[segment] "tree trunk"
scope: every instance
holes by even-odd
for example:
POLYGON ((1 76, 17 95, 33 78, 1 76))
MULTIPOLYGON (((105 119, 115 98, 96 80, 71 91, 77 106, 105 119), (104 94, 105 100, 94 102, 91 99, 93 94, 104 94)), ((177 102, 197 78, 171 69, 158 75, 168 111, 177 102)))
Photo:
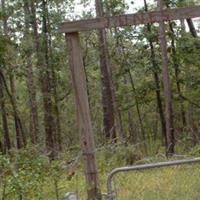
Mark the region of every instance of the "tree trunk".
POLYGON ((13 109, 14 118, 16 133, 17 148, 19 149, 25 146, 26 144, 26 138, 25 131, 22 124, 21 119, 19 116, 18 111, 16 97, 16 89, 15 80, 12 74, 10 74, 10 82, 11 98, 12 100, 11 101, 13 109))
MULTIPOLYGON (((109 69, 108 50, 106 38, 106 31, 104 30, 99 30, 98 35, 99 40, 100 60, 101 77, 102 81, 102 95, 103 113, 104 131, 105 137, 107 140, 112 139, 116 140, 115 118, 114 113, 115 115, 115 111, 114 98, 113 93, 114 93, 112 84, 110 68, 109 69)), ((103 16, 103 11, 102 4, 101 0, 96 0, 96 9, 97 17, 103 16)))
POLYGON ((146 137, 146 133, 144 127, 142 118, 140 109, 139 104, 138 98, 137 97, 136 90, 134 82, 130 69, 128 67, 128 74, 131 84, 133 92, 133 93, 135 100, 136 109, 139 121, 140 127, 142 138, 142 140, 144 144, 144 149, 146 154, 148 154, 147 145, 146 137))
POLYGON ((59 96, 57 90, 57 79, 54 66, 53 58, 52 45, 51 41, 52 37, 51 36, 51 32, 50 21, 48 11, 47 13, 47 24, 49 36, 48 40, 49 50, 50 61, 49 65, 51 70, 52 84, 52 88, 54 103, 53 108, 54 106, 55 116, 55 123, 56 127, 54 136, 55 144, 59 152, 60 151, 61 153, 62 149, 62 143, 61 126, 60 118, 59 101, 59 96))
MULTIPOLYGON (((5 18, 7 17, 3 18, 3 31, 6 36, 7 36, 8 30, 7 23, 7 19, 5 18)), ((6 13, 5 4, 5 0, 1 0, 2 11, 3 11, 5 15, 6 13)))
POLYGON ((51 67, 52 79, 52 83, 53 93, 54 101, 54 105, 56 120, 55 119, 56 128, 55 141, 59 151, 61 152, 62 150, 62 141, 61 128, 60 115, 59 104, 57 88, 57 80, 53 66, 51 67))
POLYGON ((46 140, 46 148, 48 155, 51 160, 55 158, 56 155, 54 143, 54 139, 55 129, 52 110, 51 88, 51 81, 49 65, 49 59, 48 38, 47 17, 48 8, 47 10, 46 0, 43 0, 41 5, 42 13, 42 25, 41 44, 40 41, 38 31, 38 24, 37 24, 35 4, 36 4, 35 0, 32 0, 31 3, 32 25, 34 32, 35 46, 37 58, 37 64, 41 69, 40 73, 40 77, 41 89, 43 97, 44 117, 44 121, 46 140))
POLYGON ((190 125, 189 129, 191 136, 192 144, 194 145, 198 144, 199 138, 198 132, 198 128, 197 124, 194 119, 194 105, 190 104, 189 103, 188 116, 188 121, 190 125))
MULTIPOLYGON (((169 156, 173 155, 174 153, 174 148, 175 144, 174 133, 173 114, 172 101, 172 95, 170 79, 169 74, 168 63, 167 48, 167 44, 165 32, 165 24, 164 22, 160 22, 159 25, 160 37, 161 53, 162 57, 163 73, 164 94, 165 100, 165 112, 166 128, 167 142, 166 151, 166 155, 169 156)), ((161 12, 163 9, 163 2, 162 0, 158 0, 158 7, 161 12)))
POLYGON ((7 118, 7 114, 5 104, 5 99, 4 92, 3 88, 4 90, 3 83, 1 77, 0 78, 0 106, 2 117, 3 139, 4 143, 3 141, 3 152, 5 153, 10 150, 11 146, 9 131, 7 118))
POLYGON ((1 140, 0 143, 0 152, 3 153, 4 153, 4 147, 1 140))
POLYGON ((10 93, 9 88, 7 84, 6 80, 2 71, 0 69, 0 77, 6 92, 10 100, 12 107, 13 111, 14 123, 15 123, 16 135, 17 147, 18 149, 21 148, 26 145, 26 141, 25 132, 22 124, 21 119, 18 113, 16 101, 15 90, 15 86, 14 81, 11 73, 10 76, 10 81, 11 91, 10 93))
POLYGON ((188 25, 191 33, 193 37, 198 37, 194 24, 191 18, 187 18, 189 19, 186 19, 188 25))
MULTIPOLYGON (((38 140, 39 125, 38 118, 38 111, 36 97, 36 89, 34 79, 33 69, 31 57, 32 55, 31 49, 28 44, 26 50, 25 48, 27 62, 26 64, 27 74, 27 78, 26 83, 27 81, 27 86, 29 97, 30 118, 30 126, 29 124, 30 130, 31 141, 33 144, 37 144, 38 140)), ((25 21, 25 42, 29 44, 31 40, 29 29, 30 29, 30 16, 31 18, 30 11, 30 6, 28 1, 26 0, 24 2, 24 7, 25 17, 24 15, 25 21)))
MULTIPOLYGON (((162 131, 162 134, 165 140, 165 145, 167 145, 166 127, 165 118, 163 108, 161 97, 160 88, 160 84, 159 75, 157 71, 158 67, 158 63, 156 61, 155 50, 151 36, 149 39, 148 37, 149 46, 150 44, 151 55, 150 55, 152 67, 153 67, 153 73, 156 89, 156 97, 158 110, 160 118, 161 127, 162 131)), ((147 24, 147 30, 150 35, 151 33, 151 25, 149 24, 147 24)), ((148 6, 146 0, 144 0, 145 11, 148 12, 148 6)))
POLYGON ((182 19, 180 20, 181 32, 182 33, 186 32, 185 21, 186 20, 182 19))
POLYGON ((129 135, 129 140, 131 144, 136 144, 138 142, 138 138, 137 131, 134 125, 133 114, 131 111, 128 111, 128 121, 129 135))
MULTIPOLYGON (((147 154, 146 135, 144 128, 143 122, 140 109, 135 87, 134 81, 132 76, 130 68, 129 63, 127 63, 125 56, 125 52, 123 48, 123 41, 118 38, 116 38, 117 42, 116 49, 122 48, 122 52, 121 50, 122 56, 122 61, 121 65, 123 65, 127 68, 128 78, 130 81, 132 88, 135 100, 136 108, 137 113, 139 121, 141 134, 142 135, 142 139, 144 143, 144 149, 146 154, 147 154)), ((117 35, 118 34, 116 28, 115 31, 115 35, 117 35)), ((128 127, 133 131, 133 127, 132 126, 128 127)), ((131 115, 129 114, 128 113, 128 118, 130 119, 131 115)), ((125 76, 125 83, 127 78, 125 76)), ((136 137, 134 139, 136 142, 136 137)), ((132 135, 131 137, 133 137, 132 135)))
MULTIPOLYGON (((26 139, 24 129, 20 118, 18 114, 17 107, 16 97, 15 84, 14 79, 12 74, 9 75, 10 81, 11 93, 9 93, 9 88, 7 87, 5 78, 2 72, 1 74, 1 81, 3 82, 8 94, 10 98, 13 109, 14 120, 15 124, 16 134, 17 147, 18 149, 26 145, 26 139)), ((8 19, 4 18, 3 23, 3 31, 5 35, 6 37, 8 33, 8 31, 7 20, 8 19)), ((5 1, 3 0, 1 2, 2 4, 2 8, 4 12, 5 10, 5 1)))
MULTIPOLYGON (((11 147, 10 137, 9 132, 7 116, 7 114, 5 106, 5 102, 4 98, 5 98, 4 94, 4 90, 2 77, 0 75, 0 106, 2 113, 2 117, 3 133, 3 139, 2 150, 4 153, 10 149, 11 147)), ((3 30, 5 35, 7 35, 7 21, 5 18, 3 21, 3 30)), ((6 12, 5 5, 5 0, 1 0, 2 11, 5 12, 6 12)))
POLYGON ((186 125, 186 119, 185 115, 184 102, 182 98, 181 99, 182 93, 181 86, 179 78, 180 69, 179 68, 179 63, 178 63, 176 50, 174 36, 175 38, 175 35, 172 23, 170 21, 169 23, 170 28, 172 35, 171 44, 172 50, 172 54, 173 64, 175 72, 175 78, 176 82, 177 90, 179 96, 180 104, 180 110, 181 116, 183 127, 187 126, 186 125))
MULTIPOLYGON (((178 63, 176 50, 175 43, 175 33, 173 27, 173 23, 169 22, 169 24, 170 30, 172 34, 171 39, 172 55, 173 64, 175 72, 175 78, 176 82, 177 90, 179 96, 180 104, 180 108, 181 118, 183 126, 184 127, 186 127, 186 118, 185 113, 184 102, 182 98, 180 97, 184 96, 182 94, 181 86, 179 78, 180 69, 179 68, 179 63, 178 63)), ((181 21, 181 25, 182 31, 184 28, 184 21, 185 20, 181 21)), ((169 7, 170 9, 170 5, 169 2, 165 2, 165 3, 168 9, 169 7)))
MULTIPOLYGON (((195 146, 197 144, 199 140, 198 129, 197 123, 195 122, 194 115, 194 106, 191 101, 190 103, 189 101, 189 106, 187 116, 188 120, 186 121, 188 121, 189 131, 191 132, 192 142, 195 146)), ((191 34, 194 38, 197 38, 198 36, 194 25, 192 19, 187 19, 187 21, 191 34)), ((188 85, 187 88, 188 90, 192 90, 191 89, 188 85)), ((188 75, 190 71, 189 65, 188 68, 188 75)))
MULTIPOLYGON (((124 128, 123 123, 122 117, 122 113, 119 108, 119 105, 116 104, 118 104, 116 100, 115 91, 113 95, 114 97, 116 118, 116 125, 117 131, 119 134, 119 140, 123 143, 125 142, 126 144, 127 139, 124 128)), ((119 45, 123 45, 123 41, 121 39, 121 42, 119 37, 117 37, 118 33, 118 29, 116 27, 114 30, 114 35, 116 42, 116 54, 120 53, 119 50, 120 48, 121 50, 121 46, 119 45)), ((120 64, 122 68, 123 66, 123 64, 120 59, 119 61, 119 65, 120 64)), ((116 91, 118 91, 114 88, 114 84, 113 86, 113 90, 116 91)), ((125 81, 126 83, 126 80, 125 81)))
POLYGON ((55 131, 52 109, 53 105, 52 107, 51 88, 52 84, 51 83, 50 71, 49 58, 48 36, 47 14, 48 13, 47 2, 44 0, 42 2, 42 40, 41 47, 40 45, 42 55, 43 63, 42 62, 43 71, 41 76, 40 79, 42 87, 43 100, 44 110, 44 120, 46 136, 46 141, 47 151, 50 153, 49 156, 52 159, 56 158, 55 157, 55 147, 54 143, 55 131))

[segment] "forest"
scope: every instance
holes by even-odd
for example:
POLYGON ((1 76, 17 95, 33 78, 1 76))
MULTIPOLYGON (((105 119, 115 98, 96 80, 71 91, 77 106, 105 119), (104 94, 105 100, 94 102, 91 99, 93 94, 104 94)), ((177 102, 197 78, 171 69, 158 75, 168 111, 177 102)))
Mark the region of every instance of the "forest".
POLYGON ((114 169, 119 167, 196 158, 200 156, 200 0, 80 0, 0 0, 0 160, 0 200, 70 200, 70 192, 74 192, 79 200, 107 199, 112 200, 166 200, 200 200, 199 183, 200 163, 146 171, 124 173, 113 179, 115 198, 110 198, 106 192, 108 174, 114 169), (146 23, 138 23, 136 18, 124 22, 123 17, 115 21, 112 17, 135 13, 142 17, 144 13, 155 11, 163 13, 163 10, 169 10, 168 20, 161 20, 162 16, 152 22, 145 18, 146 23), (103 24, 105 18, 114 20, 104 27, 85 30, 91 25, 82 25, 86 22, 91 23, 93 27, 103 24), (77 21, 77 31, 71 22, 77 21), (181 10, 186 12, 176 17, 181 10), (90 20, 97 17, 96 21, 90 20), (192 10, 183 10, 188 8, 192 10))

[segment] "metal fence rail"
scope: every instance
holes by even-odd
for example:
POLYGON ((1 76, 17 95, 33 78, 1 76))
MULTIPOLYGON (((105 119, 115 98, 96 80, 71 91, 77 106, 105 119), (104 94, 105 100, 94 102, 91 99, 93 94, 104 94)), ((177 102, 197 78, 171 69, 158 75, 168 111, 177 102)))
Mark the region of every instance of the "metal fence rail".
POLYGON ((118 174, 123 172, 136 171, 146 170, 149 169, 158 168, 170 166, 176 166, 180 165, 196 163, 200 163, 200 158, 196 158, 192 159, 188 159, 172 161, 165 162, 161 162, 152 164, 148 164, 132 166, 123 167, 114 169, 108 176, 107 183, 107 200, 115 200, 115 195, 113 190, 112 181, 114 176, 118 174))

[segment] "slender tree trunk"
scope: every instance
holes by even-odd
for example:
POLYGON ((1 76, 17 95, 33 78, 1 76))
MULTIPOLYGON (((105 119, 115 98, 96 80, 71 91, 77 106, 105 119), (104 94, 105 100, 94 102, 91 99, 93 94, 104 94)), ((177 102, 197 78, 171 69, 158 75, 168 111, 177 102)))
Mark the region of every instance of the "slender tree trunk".
MULTIPOLYGON (((112 139, 116 140, 115 120, 115 115, 114 117, 115 112, 114 103, 113 88, 112 84, 110 68, 109 69, 108 50, 106 38, 106 31, 104 30, 99 30, 98 34, 99 40, 100 60, 101 77, 102 81, 102 95, 103 113, 104 131, 105 137, 107 140, 112 139)), ((97 17, 103 16, 103 13, 102 4, 101 0, 96 0, 96 9, 97 17)))
POLYGON ((11 146, 9 131, 8 125, 7 114, 7 113, 5 105, 5 100, 3 83, 1 77, 0 78, 0 108, 2 116, 2 120, 3 132, 3 142, 4 140, 2 147, 3 145, 3 152, 5 153, 10 150, 11 146))
POLYGON ((129 140, 131 144, 136 144, 138 140, 137 136, 137 132, 134 126, 133 113, 130 111, 128 111, 128 120, 129 134, 129 140))
POLYGON ((190 131, 192 141, 193 145, 196 145, 198 142, 199 141, 198 128, 197 124, 194 119, 194 105, 189 104, 188 117, 188 121, 190 125, 189 131, 190 131))
MULTIPOLYGON (((181 86, 179 78, 180 71, 179 67, 179 63, 178 63, 176 50, 175 43, 175 34, 173 26, 173 23, 169 22, 170 32, 171 30, 172 35, 171 39, 172 55, 173 64, 175 72, 175 78, 176 82, 177 90, 179 96, 180 106, 181 119, 182 121, 183 127, 186 127, 186 118, 185 113, 184 102, 182 98, 181 99, 182 93, 181 86)), ((170 6, 168 2, 165 2, 165 3, 168 9, 169 7, 170 9, 170 6)), ((181 25, 182 25, 182 26, 184 30, 184 20, 181 25)))
MULTIPOLYGON (((160 89, 160 84, 159 75, 157 71, 158 67, 158 63, 156 61, 155 50, 152 39, 150 38, 148 38, 149 43, 151 52, 151 54, 150 56, 153 69, 153 73, 156 89, 156 97, 158 110, 160 118, 161 127, 163 136, 165 140, 165 145, 167 145, 166 127, 165 118, 163 108, 161 97, 160 89)), ((144 0, 145 11, 148 12, 148 6, 146 0, 144 0)), ((147 24, 147 29, 149 34, 151 34, 151 25, 149 24, 147 24)))
POLYGON ((193 37, 197 37, 198 36, 193 22, 191 18, 187 18, 189 19, 186 19, 188 25, 191 33, 193 37))
POLYGON ((6 152, 4 151, 4 147, 1 140, 0 142, 0 152, 2 153, 6 152))
MULTIPOLYGON (((117 113, 115 114, 117 115, 116 118, 117 123, 116 121, 117 130, 119 130, 119 139, 121 142, 125 142, 127 138, 126 139, 125 131, 123 125, 122 114, 120 110, 119 110, 117 105, 116 104, 115 102, 115 110, 117 113)), ((114 30, 114 36, 116 41, 115 46, 116 55, 118 54, 122 56, 123 58, 125 54, 125 52, 123 51, 121 51, 123 44, 123 40, 118 37, 119 33, 119 31, 116 27, 114 30)), ((118 61, 117 61, 121 68, 123 68, 124 67, 124 59, 120 60, 118 58, 118 61)), ((124 82, 126 85, 127 83, 127 81, 125 77, 124 82)), ((126 66, 127 64, 127 63, 125 64, 126 66)), ((116 100, 115 101, 116 103, 116 100)), ((129 130, 130 132, 130 129, 129 130)))
MULTIPOLYGON (((123 43, 122 39, 120 42, 119 38, 116 38, 117 42, 116 50, 117 49, 122 48, 122 51, 121 50, 122 56, 121 54, 122 58, 123 65, 125 65, 127 69, 128 74, 128 78, 130 81, 132 88, 135 100, 136 105, 136 109, 139 121, 141 133, 142 135, 142 139, 144 143, 144 145, 145 153, 147 154, 146 136, 146 135, 144 127, 143 122, 141 115, 141 112, 139 106, 139 104, 136 92, 134 81, 132 76, 131 71, 127 62, 125 58, 125 53, 123 48, 121 47, 123 47, 123 43)), ((118 34, 116 28, 115 31, 115 35, 117 35, 118 34)), ((128 118, 130 119, 131 115, 129 114, 128 113, 128 118)), ((132 129, 132 126, 129 127, 132 129)), ((136 141, 136 137, 134 140, 136 141)), ((126 81, 126 76, 125 79, 126 81)))
POLYGON ((2 71, 0 69, 0 77, 2 81, 4 87, 7 94, 10 99, 11 105, 12 105, 14 121, 15 125, 16 135, 17 147, 18 149, 21 148, 26 145, 26 140, 24 128, 22 124, 21 119, 18 113, 16 101, 15 90, 15 86, 14 81, 11 74, 10 75, 10 81, 11 91, 10 93, 9 88, 7 84, 6 80, 2 71))
MULTIPOLYGON (((9 93, 9 89, 8 88, 5 81, 4 75, 1 72, 1 78, 7 90, 7 94, 8 92, 9 94, 11 102, 13 109, 14 118, 16 133, 17 148, 20 148, 26 145, 26 141, 24 129, 20 118, 18 114, 17 107, 16 97, 15 84, 14 79, 12 74, 10 74, 10 79, 11 93, 9 93)), ((8 34, 8 30, 7 21, 6 17, 3 21, 3 31, 6 37, 8 34)), ((3 11, 5 11, 5 1, 3 0, 1 0, 2 6, 3 11)))
POLYGON ((141 133, 142 135, 142 139, 144 143, 144 149, 146 154, 148 153, 146 141, 146 135, 144 127, 142 118, 141 113, 139 106, 139 102, 137 97, 136 90, 134 82, 130 69, 128 69, 128 74, 131 84, 135 100, 136 108, 137 113, 139 121, 141 133))
MULTIPOLYGON (((27 70, 27 86, 29 97, 30 116, 30 126, 29 124, 30 130, 31 141, 33 144, 37 144, 38 140, 39 125, 38 118, 38 111, 36 97, 36 89, 34 79, 33 69, 31 57, 32 55, 31 49, 28 44, 27 46, 28 46, 26 50, 25 48, 26 53, 27 57, 26 55, 27 63, 26 62, 27 70)), ((31 40, 29 29, 30 29, 30 19, 31 15, 30 12, 30 8, 29 1, 25 0, 24 3, 24 7, 25 17, 24 15, 25 21, 25 42, 27 42, 29 44, 31 40)))
MULTIPOLYGON (((10 137, 9 132, 7 116, 6 112, 4 96, 3 83, 2 77, 0 75, 0 106, 2 113, 2 117, 3 133, 3 139, 4 141, 2 145, 1 143, 2 152, 7 153, 5 152, 11 148, 11 146, 10 137)), ((3 30, 5 35, 7 35, 7 21, 5 18, 3 21, 3 30)), ((5 0, 1 0, 1 4, 2 10, 5 14, 6 13, 5 4, 5 0)))
MULTIPOLYGON (((9 132, 7 116, 5 105, 5 101, 3 82, 1 75, 0 77, 0 106, 2 113, 2 118, 3 132, 4 136, 3 137, 3 141, 4 139, 2 146, 2 150, 4 153, 11 148, 11 145, 9 132)), ((4 34, 7 35, 7 21, 5 18, 3 21, 3 26, 4 34)), ((5 7, 5 0, 1 0, 2 11, 5 12, 6 12, 5 7)))
POLYGON ((51 88, 51 81, 49 65, 49 56, 48 37, 47 18, 47 14, 48 10, 47 7, 46 2, 47 1, 43 0, 41 5, 42 13, 42 24, 41 45, 40 42, 38 31, 38 26, 36 18, 36 12, 35 5, 36 7, 36 2, 35 0, 31 0, 31 5, 32 23, 32 27, 34 32, 35 46, 37 58, 37 64, 41 69, 40 73, 40 77, 41 89, 43 97, 44 117, 44 121, 46 140, 46 147, 48 155, 51 160, 55 158, 56 155, 54 143, 54 139, 55 129, 52 110, 51 88))
POLYGON ((59 104, 57 88, 57 79, 56 77, 54 68, 52 66, 51 70, 52 70, 51 74, 52 72, 52 80, 53 84, 52 85, 53 89, 54 105, 56 120, 56 128, 55 141, 57 145, 59 151, 61 152, 62 150, 62 141, 61 128, 60 115, 59 104))
POLYGON ((183 20, 182 18, 180 21, 181 29, 181 31, 182 33, 186 31, 185 22, 184 18, 183 20))
MULTIPOLYGON (((193 144, 195 145, 197 144, 199 140, 198 131, 197 123, 195 122, 194 115, 194 106, 190 101, 189 106, 188 112, 187 114, 189 130, 190 130, 193 144)), ((194 25, 192 19, 188 19, 185 21, 187 21, 191 34, 194 38, 197 38, 198 36, 194 25)), ((190 90, 191 89, 188 85, 188 89, 190 90)), ((190 69, 188 67, 188 74, 190 69)))
MULTIPOLYGON (((166 130, 167 140, 166 155, 169 156, 170 156, 174 154, 174 148, 175 144, 174 133, 173 113, 172 102, 172 95, 170 79, 169 74, 168 63, 167 48, 167 44, 165 32, 165 24, 164 22, 160 22, 159 25, 160 37, 161 53, 162 57, 163 73, 164 94, 165 100, 165 110, 166 130)), ((161 12, 163 9, 163 2, 162 0, 158 0, 158 7, 161 12)))
MULTIPOLYGON (((7 36, 8 33, 7 20, 5 17, 3 20, 3 31, 6 36, 7 36)), ((1 0, 2 11, 3 11, 5 15, 6 13, 5 4, 5 0, 1 0)))
POLYGON ((57 79, 54 66, 53 58, 52 45, 51 40, 52 42, 51 32, 50 21, 48 11, 47 13, 47 24, 49 36, 48 40, 49 50, 49 54, 50 60, 49 64, 51 71, 52 83, 52 88, 54 103, 53 108, 54 106, 55 116, 55 126, 56 124, 55 134, 54 141, 55 139, 55 144, 60 152, 62 151, 62 143, 61 126, 60 118, 59 101, 59 96, 57 90, 57 79))
POLYGON ((119 110, 117 105, 116 104, 117 109, 116 107, 116 113, 117 111, 116 116, 117 114, 116 119, 117 117, 116 122, 117 120, 116 125, 118 131, 119 129, 119 138, 120 142, 124 143, 125 141, 126 143, 126 137, 123 125, 122 114, 123 113, 119 110))
POLYGON ((48 39, 48 34, 47 15, 48 13, 47 2, 44 0, 42 2, 42 45, 40 46, 41 50, 41 52, 39 52, 43 54, 43 73, 41 77, 42 89, 43 96, 44 112, 45 131, 46 133, 46 142, 47 150, 50 151, 50 158, 54 160, 55 154, 55 150, 54 139, 55 133, 53 116, 52 109, 53 105, 52 103, 51 92, 51 88, 52 84, 50 74, 49 54, 48 39))
POLYGON ((18 111, 16 97, 16 89, 15 80, 12 74, 10 74, 10 86, 12 102, 14 118, 16 133, 17 148, 19 149, 25 146, 26 144, 26 137, 24 128, 22 124, 21 119, 19 116, 18 111))
POLYGON ((186 125, 185 111, 184 106, 184 102, 182 98, 181 99, 182 93, 181 86, 179 78, 180 71, 179 67, 179 63, 178 63, 176 50, 174 36, 175 38, 175 35, 172 23, 170 21, 169 23, 170 29, 173 35, 172 36, 171 42, 172 52, 172 56, 173 62, 175 73, 175 78, 176 82, 177 90, 179 96, 180 104, 180 110, 181 116, 183 127, 187 126, 186 125))
MULTIPOLYGON (((166 128, 165 117, 164 113, 163 108, 161 97, 161 92, 160 92, 161 90, 159 77, 158 73, 154 71, 153 75, 154 77, 156 89, 156 94, 157 104, 160 120, 162 132, 165 142, 165 146, 167 143, 166 128)), ((151 54, 153 53, 151 50, 151 54)), ((153 66, 155 66, 158 64, 156 63, 157 64, 153 66)))

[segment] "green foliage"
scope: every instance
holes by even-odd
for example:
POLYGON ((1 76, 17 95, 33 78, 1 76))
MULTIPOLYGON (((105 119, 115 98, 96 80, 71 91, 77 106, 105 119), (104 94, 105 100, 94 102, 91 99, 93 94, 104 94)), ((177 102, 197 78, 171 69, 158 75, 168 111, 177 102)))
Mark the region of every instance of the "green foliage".
POLYGON ((4 66, 5 62, 5 57, 8 52, 9 45, 10 45, 12 44, 10 40, 9 41, 8 37, 1 35, 0 36, 0 67, 4 66))
POLYGON ((106 8, 106 14, 115 15, 123 14, 124 12, 128 7, 127 3, 123 0, 104 0, 103 2, 106 8))
MULTIPOLYGON (((76 155, 76 151, 74 151, 74 155, 71 155, 71 150, 57 161, 49 162, 47 157, 43 156, 33 147, 30 146, 18 152, 12 151, 8 156, 2 155, 0 157, 0 170, 1 174, 0 185, 0 198, 4 197, 5 200, 48 200, 63 199, 64 194, 69 191, 75 191, 82 200, 86 199, 86 189, 83 171, 83 167, 80 160, 73 161, 71 162, 72 157, 76 155), (69 160, 68 164, 65 160, 69 160)), ((155 170, 148 170, 141 172, 131 172, 119 175, 114 179, 115 191, 118 198, 122 200, 135 198, 138 200, 146 199, 159 200, 162 196, 162 199, 181 199, 185 194, 188 200, 193 200, 198 194, 198 187, 199 181, 198 174, 200 169, 198 164, 184 167, 178 167, 155 170), (191 171, 193 172, 191 176, 191 171)), ((108 173, 114 168, 127 165, 151 163, 165 161, 166 159, 164 155, 160 153, 151 157, 144 158, 142 154, 142 148, 137 145, 112 145, 114 144, 97 149, 97 160, 99 172, 99 176, 102 192, 106 192, 106 182, 108 173)), ((192 156, 199 156, 199 147, 196 147, 191 153, 192 156)))
POLYGON ((200 145, 195 146, 193 149, 192 149, 190 153, 192 155, 190 156, 200 157, 200 145))
MULTIPOLYGON (((35 148, 30 146, 25 149, 21 150, 17 152, 13 151, 8 156, 1 155, 0 158, 1 182, 1 196, 4 196, 4 199, 14 200, 19 199, 27 200, 36 199, 45 199, 45 196, 49 193, 52 195, 56 193, 56 189, 54 185, 54 181, 58 181, 63 173, 64 173, 63 162, 55 161, 49 162, 47 157, 41 155, 35 148)), ((47 198, 51 199, 51 195, 47 198)))

